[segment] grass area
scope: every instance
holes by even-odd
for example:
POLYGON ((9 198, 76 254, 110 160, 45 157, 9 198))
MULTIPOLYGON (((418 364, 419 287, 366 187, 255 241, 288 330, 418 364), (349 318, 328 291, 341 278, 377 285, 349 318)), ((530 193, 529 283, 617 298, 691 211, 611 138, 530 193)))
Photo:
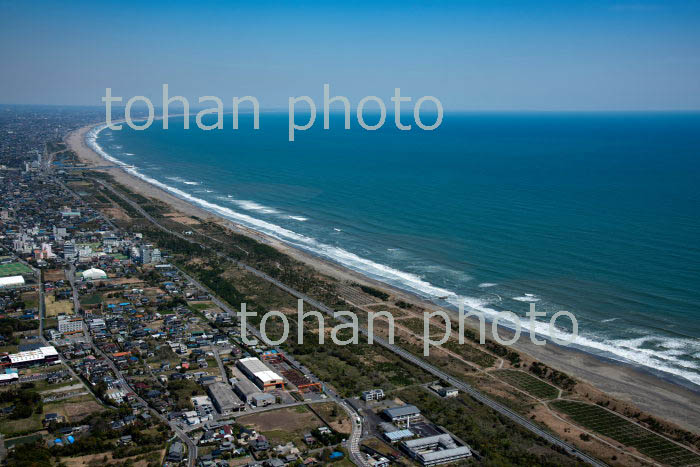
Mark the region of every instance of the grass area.
POLYGON ((196 311, 202 311, 204 310, 218 308, 211 302, 199 302, 195 303, 193 302, 188 304, 189 307, 196 311))
POLYGON ((63 314, 68 315, 73 314, 73 305, 72 301, 68 300, 59 300, 57 301, 54 295, 48 295, 45 297, 46 313, 46 317, 54 317, 63 314))
POLYGON ((22 434, 29 433, 41 430, 43 428, 42 424, 43 414, 33 414, 27 418, 13 420, 8 418, 0 419, 0 432, 7 437, 22 434))
POLYGON ((610 411, 598 406, 574 401, 560 400, 549 404, 554 408, 561 412, 566 414, 574 421, 583 427, 610 438, 624 445, 635 448, 640 452, 664 464, 675 466, 696 465, 700 464, 700 456, 656 434, 641 427, 610 411))
POLYGON ((36 433, 26 436, 19 437, 11 439, 5 441, 5 447, 9 449, 14 446, 19 446, 27 444, 33 444, 42 439, 42 435, 38 433, 36 433))
POLYGON ((511 385, 526 392, 534 397, 541 399, 553 399, 558 397, 559 392, 557 388, 527 373, 521 371, 505 369, 506 370, 497 370, 490 373, 511 385))
POLYGON ((81 304, 86 305, 96 305, 102 303, 103 300, 101 295, 99 294, 93 294, 87 296, 80 299, 81 304))
POLYGON ((35 292, 27 292, 29 293, 22 294, 22 300, 25 304, 25 308, 38 308, 39 297, 37 293, 35 292))
POLYGON ((327 403, 315 404, 311 407, 318 415, 334 429, 339 432, 349 434, 352 430, 352 423, 346 412, 334 402, 329 402, 327 403))
POLYGON ((19 275, 30 275, 34 273, 29 267, 22 263, 18 262, 14 262, 6 264, 0 264, 0 277, 14 276, 19 275))

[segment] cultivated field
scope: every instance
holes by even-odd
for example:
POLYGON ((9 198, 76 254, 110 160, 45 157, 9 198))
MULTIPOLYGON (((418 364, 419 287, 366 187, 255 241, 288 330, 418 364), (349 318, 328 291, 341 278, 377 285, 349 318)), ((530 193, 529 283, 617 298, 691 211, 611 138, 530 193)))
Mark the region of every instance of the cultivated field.
POLYGON ((529 374, 522 371, 505 369, 507 370, 496 370, 491 373, 500 379, 513 386, 526 392, 534 397, 541 399, 553 399, 559 396, 559 390, 555 387, 529 374))
POLYGON ((700 465, 700 457, 689 450, 654 433, 645 429, 610 411, 596 405, 564 400, 551 402, 551 406, 568 415, 574 421, 582 426, 595 432, 611 438, 620 443, 635 448, 640 452, 666 465, 681 466, 700 465))

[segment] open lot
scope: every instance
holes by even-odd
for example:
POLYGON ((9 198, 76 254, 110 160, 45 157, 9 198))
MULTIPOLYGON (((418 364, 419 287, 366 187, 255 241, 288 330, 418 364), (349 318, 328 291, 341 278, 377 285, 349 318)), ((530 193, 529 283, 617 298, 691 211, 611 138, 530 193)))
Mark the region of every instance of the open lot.
POLYGON ((53 295, 48 295, 45 297, 46 313, 46 317, 54 317, 63 314, 68 315, 73 313, 73 305, 72 301, 68 300, 59 300, 57 301, 53 295))
POLYGON ((290 441, 294 442, 299 446, 303 446, 302 438, 303 434, 311 431, 323 425, 320 419, 307 408, 304 405, 282 409, 269 411, 238 418, 238 423, 248 426, 265 435, 273 446, 277 444, 284 444, 290 441))
POLYGON ((60 280, 64 280, 66 279, 65 275, 65 271, 62 269, 54 269, 50 270, 44 270, 44 280, 50 282, 55 282, 60 280))

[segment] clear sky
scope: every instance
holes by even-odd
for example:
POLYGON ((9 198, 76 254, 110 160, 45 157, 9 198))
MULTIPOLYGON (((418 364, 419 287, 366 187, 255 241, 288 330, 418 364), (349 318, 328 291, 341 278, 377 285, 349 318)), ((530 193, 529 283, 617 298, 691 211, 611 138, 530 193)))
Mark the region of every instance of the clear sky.
POLYGON ((309 94, 320 102, 323 83, 330 83, 332 92, 348 96, 354 104, 365 95, 378 95, 387 102, 397 86, 408 96, 436 95, 448 110, 673 110, 700 109, 700 2, 692 0, 622 1, 509 1, 355 2, 351 5, 291 2, 101 2, 23 2, 0 0, 0 103, 100 105, 106 86, 121 96, 147 95, 159 106, 161 83, 168 83, 172 94, 181 94, 196 102, 196 96, 217 95, 228 103, 232 96, 255 95, 265 108, 286 108, 288 96, 309 94))

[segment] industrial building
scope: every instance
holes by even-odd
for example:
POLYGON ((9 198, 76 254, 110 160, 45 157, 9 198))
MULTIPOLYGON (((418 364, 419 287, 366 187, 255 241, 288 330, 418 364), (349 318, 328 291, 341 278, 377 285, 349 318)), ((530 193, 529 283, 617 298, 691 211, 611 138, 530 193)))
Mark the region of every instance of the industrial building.
POLYGON ((263 407, 271 405, 276 403, 276 398, 273 394, 265 393, 257 393, 252 396, 250 402, 252 406, 259 407, 263 407))
POLYGON ((237 363, 237 367, 263 391, 267 391, 275 389, 282 389, 284 386, 284 382, 281 376, 274 372, 256 357, 241 358, 237 363))
POLYGON ((211 401, 219 413, 223 415, 232 413, 232 412, 237 411, 244 407, 244 403, 236 396, 228 384, 221 382, 211 384, 207 388, 211 401))
POLYGON ((24 367, 36 364, 53 362, 59 359, 58 351, 52 346, 48 346, 44 347, 41 347, 36 350, 22 352, 11 354, 7 357, 11 366, 14 367, 24 367))
POLYGON ((415 405, 405 405, 386 409, 383 412, 384 416, 393 423, 397 425, 406 425, 421 418, 420 410, 415 405))
POLYGON ((403 441, 401 445, 409 456, 424 466, 430 466, 443 464, 452 462, 472 456, 471 449, 467 446, 459 446, 450 434, 441 434, 412 440, 403 441))

